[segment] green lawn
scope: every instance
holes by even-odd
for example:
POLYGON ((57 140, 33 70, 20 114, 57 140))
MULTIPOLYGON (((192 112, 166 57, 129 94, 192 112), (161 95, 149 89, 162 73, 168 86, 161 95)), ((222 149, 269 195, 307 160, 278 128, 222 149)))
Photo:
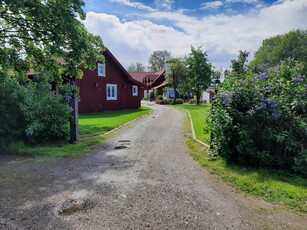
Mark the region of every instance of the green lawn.
MULTIPOLYGON (((68 157, 73 157, 85 154, 95 149, 96 145, 104 141, 108 137, 104 136, 97 136, 99 137, 84 140, 74 144, 69 144, 68 140, 63 143, 58 143, 56 144, 52 143, 41 145, 25 145, 22 141, 18 141, 11 144, 5 147, 4 150, 11 153, 24 154, 47 156, 68 157)), ((89 114, 79 116, 79 122, 80 138, 86 138, 104 134, 109 131, 115 128, 152 111, 152 109, 143 106, 140 110, 126 110, 122 111, 108 112, 89 114)))
POLYGON ((151 111, 152 110, 146 107, 142 107, 141 109, 137 110, 129 110, 117 111, 98 113, 88 114, 84 114, 79 116, 79 123, 80 135, 81 139, 83 138, 100 135, 105 133, 136 118, 141 116, 151 111))
POLYGON ((211 108, 211 104, 203 104, 199 105, 191 104, 180 104, 176 105, 170 105, 173 107, 181 109, 184 109, 190 112, 193 122, 193 124, 195 132, 197 139, 198 139, 208 144, 209 144, 210 140, 210 134, 207 130, 207 126, 206 119, 207 115, 211 108))

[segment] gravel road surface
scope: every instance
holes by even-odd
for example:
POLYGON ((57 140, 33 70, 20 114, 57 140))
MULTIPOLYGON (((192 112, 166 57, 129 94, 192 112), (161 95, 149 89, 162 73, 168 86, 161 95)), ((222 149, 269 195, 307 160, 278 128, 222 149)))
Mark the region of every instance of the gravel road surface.
POLYGON ((184 143, 183 126, 186 115, 182 112, 165 106, 151 105, 155 110, 152 114, 136 121, 116 131, 114 137, 101 144, 96 151, 88 155, 71 159, 19 158, 0 155, 0 229, 307 229, 307 222, 306 215, 288 211, 282 208, 240 193, 203 170, 187 153, 184 143))

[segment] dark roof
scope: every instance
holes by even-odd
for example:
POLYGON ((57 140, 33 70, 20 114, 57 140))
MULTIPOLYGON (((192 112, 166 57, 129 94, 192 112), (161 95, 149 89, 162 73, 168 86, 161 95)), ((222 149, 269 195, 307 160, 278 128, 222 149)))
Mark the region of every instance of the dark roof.
POLYGON ((165 71, 166 70, 160 70, 162 71, 154 72, 130 72, 128 73, 132 76, 131 77, 138 81, 143 83, 144 84, 148 84, 150 85, 154 83, 158 79, 164 75, 165 71))

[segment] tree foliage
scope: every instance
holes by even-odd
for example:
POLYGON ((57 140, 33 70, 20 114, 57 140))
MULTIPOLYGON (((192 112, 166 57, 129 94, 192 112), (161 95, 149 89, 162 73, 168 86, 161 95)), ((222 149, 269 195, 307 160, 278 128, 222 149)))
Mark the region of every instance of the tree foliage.
POLYGON ((255 54, 254 60, 251 63, 251 67, 256 68, 265 64, 269 66, 269 67, 273 67, 279 65, 281 61, 296 61, 300 63, 303 63, 304 67, 303 71, 303 75, 307 76, 307 30, 295 30, 290 32, 283 35, 278 35, 264 40, 261 46, 255 54))
POLYGON ((84 20, 86 16, 82 8, 85 5, 83 0, 17 0, 1 0, 0 13, 0 75, 2 78, 11 74, 18 75, 25 74, 29 69, 33 69, 37 72, 42 72, 59 77, 62 75, 80 77, 82 76, 82 72, 76 68, 79 64, 83 63, 85 67, 94 68, 97 60, 104 61, 103 56, 98 52, 104 48, 101 38, 93 35, 88 32, 80 20, 84 20))
POLYGON ((239 76, 244 76, 244 75, 247 71, 247 63, 248 59, 247 59, 249 55, 249 52, 240 50, 239 52, 238 59, 235 59, 231 60, 232 66, 232 70, 233 74, 235 74, 239 76))
POLYGON ((135 63, 136 64, 132 63, 127 69, 128 72, 145 72, 146 67, 141 63, 137 63, 139 62, 135 63))
POLYGON ((165 50, 163 51, 154 51, 151 55, 148 62, 149 62, 149 71, 153 72, 157 72, 165 68, 165 65, 166 61, 171 59, 171 54, 169 51, 165 50))
POLYGON ((173 86, 174 92, 173 104, 176 104, 176 95, 177 89, 179 86, 179 84, 183 84, 182 83, 187 81, 187 75, 188 77, 187 70, 185 60, 178 58, 174 58, 170 60, 169 59, 170 65, 170 72, 168 78, 168 83, 173 86))
POLYGON ((211 82, 211 65, 208 61, 206 52, 203 52, 199 46, 196 50, 192 45, 191 48, 191 52, 187 58, 187 62, 189 77, 189 81, 192 88, 192 90, 196 95, 197 100, 197 104, 199 104, 200 100, 201 93, 208 88, 211 82))

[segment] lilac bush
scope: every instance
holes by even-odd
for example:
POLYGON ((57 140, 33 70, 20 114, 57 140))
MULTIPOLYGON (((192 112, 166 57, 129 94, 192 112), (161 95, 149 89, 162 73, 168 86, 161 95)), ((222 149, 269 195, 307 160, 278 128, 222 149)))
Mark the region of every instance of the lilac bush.
POLYGON ((291 64, 283 63, 283 65, 268 69, 266 66, 261 66, 256 73, 246 71, 238 74, 234 71, 225 81, 222 88, 214 100, 212 114, 210 118, 211 130, 213 137, 210 152, 211 156, 221 156, 233 163, 258 167, 265 167, 289 169, 298 169, 296 162, 303 162, 307 163, 307 157, 305 153, 307 148, 307 78, 301 74, 302 67, 298 64, 291 64))

